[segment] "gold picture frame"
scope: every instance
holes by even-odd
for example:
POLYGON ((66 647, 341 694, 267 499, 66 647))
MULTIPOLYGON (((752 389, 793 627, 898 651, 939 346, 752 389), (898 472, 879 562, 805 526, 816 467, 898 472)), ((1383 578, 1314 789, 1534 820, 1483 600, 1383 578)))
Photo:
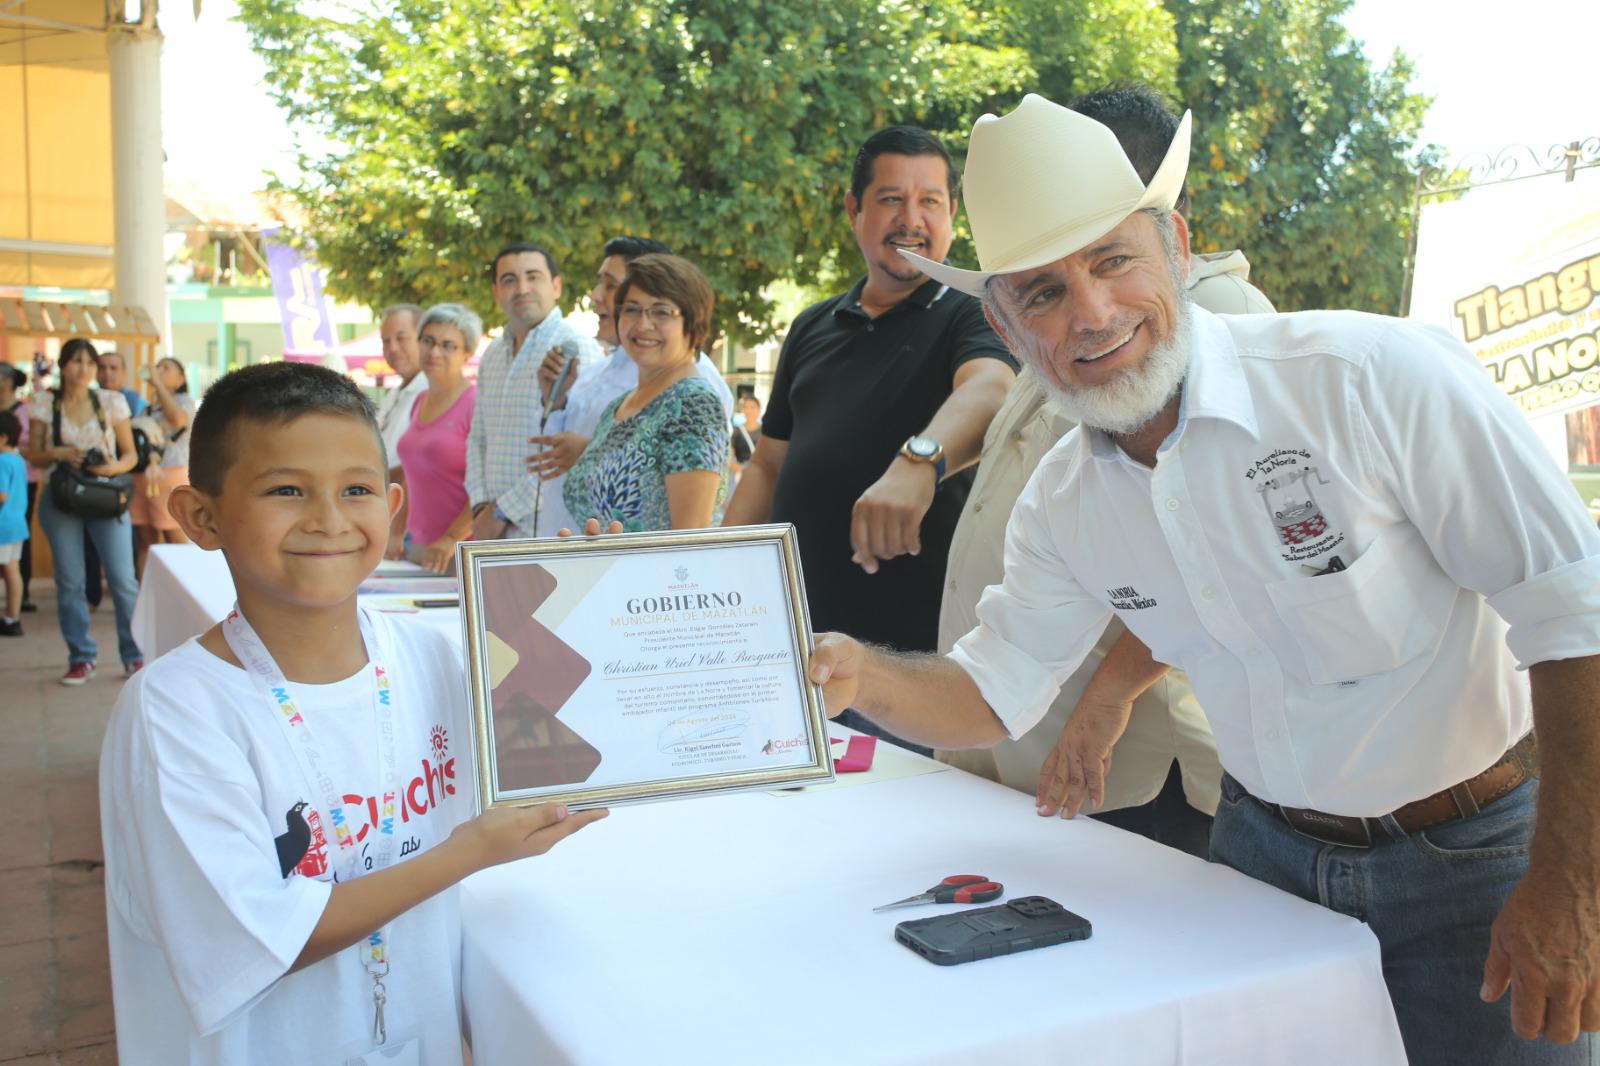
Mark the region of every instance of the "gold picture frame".
POLYGON ((807 678, 812 639, 794 527, 787 524, 460 544, 457 554, 480 810, 555 801, 579 809, 745 790, 790 788, 834 779, 822 694, 807 678))

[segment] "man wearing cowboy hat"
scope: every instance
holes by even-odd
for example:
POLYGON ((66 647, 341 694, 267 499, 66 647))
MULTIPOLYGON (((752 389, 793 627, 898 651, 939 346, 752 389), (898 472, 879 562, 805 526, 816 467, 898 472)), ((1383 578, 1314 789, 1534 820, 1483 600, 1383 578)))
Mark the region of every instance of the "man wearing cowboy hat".
MULTIPOLYGON (((1222 772, 1206 717, 1181 671, 1169 674, 1138 697, 1095 806, 1096 817, 1204 858, 1212 817, 1218 802, 1222 772)), ((1005 525, 1026 482, 1046 453, 1074 424, 1053 402, 1038 375, 1024 368, 986 434, 981 463, 952 540, 939 623, 939 649, 946 652, 977 623, 976 608, 984 588, 1001 580, 1005 525)), ((1064 684, 1041 723, 1023 737, 990 748, 938 753, 940 760, 1030 793, 1037 791, 1042 767, 1091 677, 1118 640, 1133 640, 1119 622, 1113 622, 1077 671, 1064 684)), ((1153 177, 1178 130, 1179 119, 1159 93, 1147 85, 1119 84, 1086 93, 1067 106, 1109 127, 1142 179, 1153 177)), ((1271 313, 1275 307, 1248 281, 1250 265, 1240 251, 1193 255, 1185 287, 1193 303, 1215 313, 1271 313)), ((1188 194, 1181 189, 1173 209, 1188 217, 1188 194)))
MULTIPOLYGON (((964 179, 979 271, 909 257, 933 278, 982 297, 993 324, 1081 425, 1044 457, 1007 526, 1005 579, 983 595, 976 626, 946 657, 893 655, 832 633, 819 639, 810 667, 831 708, 851 706, 909 740, 945 747, 986 746, 1028 731, 1114 615, 1162 662, 1186 669, 1212 723, 1226 776, 1211 839, 1214 860, 1368 922, 1379 941, 1395 1011, 1412 1063, 1591 1062, 1588 1031, 1600 1029, 1600 826, 1586 786, 1600 770, 1600 533, 1526 423, 1460 344, 1440 330, 1349 311, 1215 317, 1186 301, 1188 226, 1171 208, 1187 167, 1189 117, 1147 186, 1103 125, 1031 95, 1011 114, 975 124, 964 179)), ((1075 780, 1097 771, 1126 718, 1125 690, 1088 694, 1072 718, 1092 718, 1068 752, 1075 780)))

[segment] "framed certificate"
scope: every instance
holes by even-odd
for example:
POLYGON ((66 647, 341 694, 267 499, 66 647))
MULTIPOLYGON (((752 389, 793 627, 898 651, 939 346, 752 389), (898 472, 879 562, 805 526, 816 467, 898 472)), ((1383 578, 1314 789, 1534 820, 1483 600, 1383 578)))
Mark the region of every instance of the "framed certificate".
POLYGON ((793 526, 768 526, 461 544, 458 555, 481 808, 560 800, 575 809, 674 798, 702 793, 791 787, 833 779, 822 697, 805 673, 812 642, 793 526))

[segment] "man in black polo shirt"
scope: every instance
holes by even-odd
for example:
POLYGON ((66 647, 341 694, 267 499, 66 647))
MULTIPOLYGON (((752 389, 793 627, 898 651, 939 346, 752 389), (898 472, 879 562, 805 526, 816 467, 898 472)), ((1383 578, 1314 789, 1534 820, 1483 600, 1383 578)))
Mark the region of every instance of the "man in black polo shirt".
MULTIPOLYGON (((957 203, 957 175, 943 146, 925 130, 897 125, 876 133, 859 149, 845 205, 868 271, 848 292, 809 307, 796 318, 784 343, 758 445, 726 510, 724 525, 792 521, 797 529, 813 626, 908 651, 935 651, 941 591, 950 542, 965 501, 984 434, 1015 376, 1013 357, 985 320, 978 300, 926 278, 897 253, 903 247, 940 261, 947 255, 957 203)), ((845 723, 875 734, 880 730, 851 713, 845 723)))

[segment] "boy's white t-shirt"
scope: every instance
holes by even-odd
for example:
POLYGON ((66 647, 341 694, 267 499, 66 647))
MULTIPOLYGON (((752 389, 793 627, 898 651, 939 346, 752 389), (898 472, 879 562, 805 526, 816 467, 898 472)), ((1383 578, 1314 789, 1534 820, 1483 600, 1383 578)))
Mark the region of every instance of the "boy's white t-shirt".
MULTIPOLYGON (((298 803, 318 804, 275 715, 250 677, 191 640, 147 666, 124 686, 110 721, 101 757, 100 792, 110 950, 119 1057, 129 1063, 336 1064, 372 1049, 373 986, 355 945, 292 975, 288 973, 328 903, 337 863, 314 847, 298 803)), ((472 759, 462 662, 443 634, 374 613, 372 622, 395 693, 400 792, 399 863, 436 845, 473 813, 472 759)), ((460 941, 456 890, 452 888, 409 911, 391 925, 385 1014, 391 1046, 418 1035, 423 1063, 460 1065, 460 941)), ((294 696, 325 753, 364 857, 374 845, 381 790, 371 667, 366 665, 354 677, 329 685, 294 685, 294 696)))

